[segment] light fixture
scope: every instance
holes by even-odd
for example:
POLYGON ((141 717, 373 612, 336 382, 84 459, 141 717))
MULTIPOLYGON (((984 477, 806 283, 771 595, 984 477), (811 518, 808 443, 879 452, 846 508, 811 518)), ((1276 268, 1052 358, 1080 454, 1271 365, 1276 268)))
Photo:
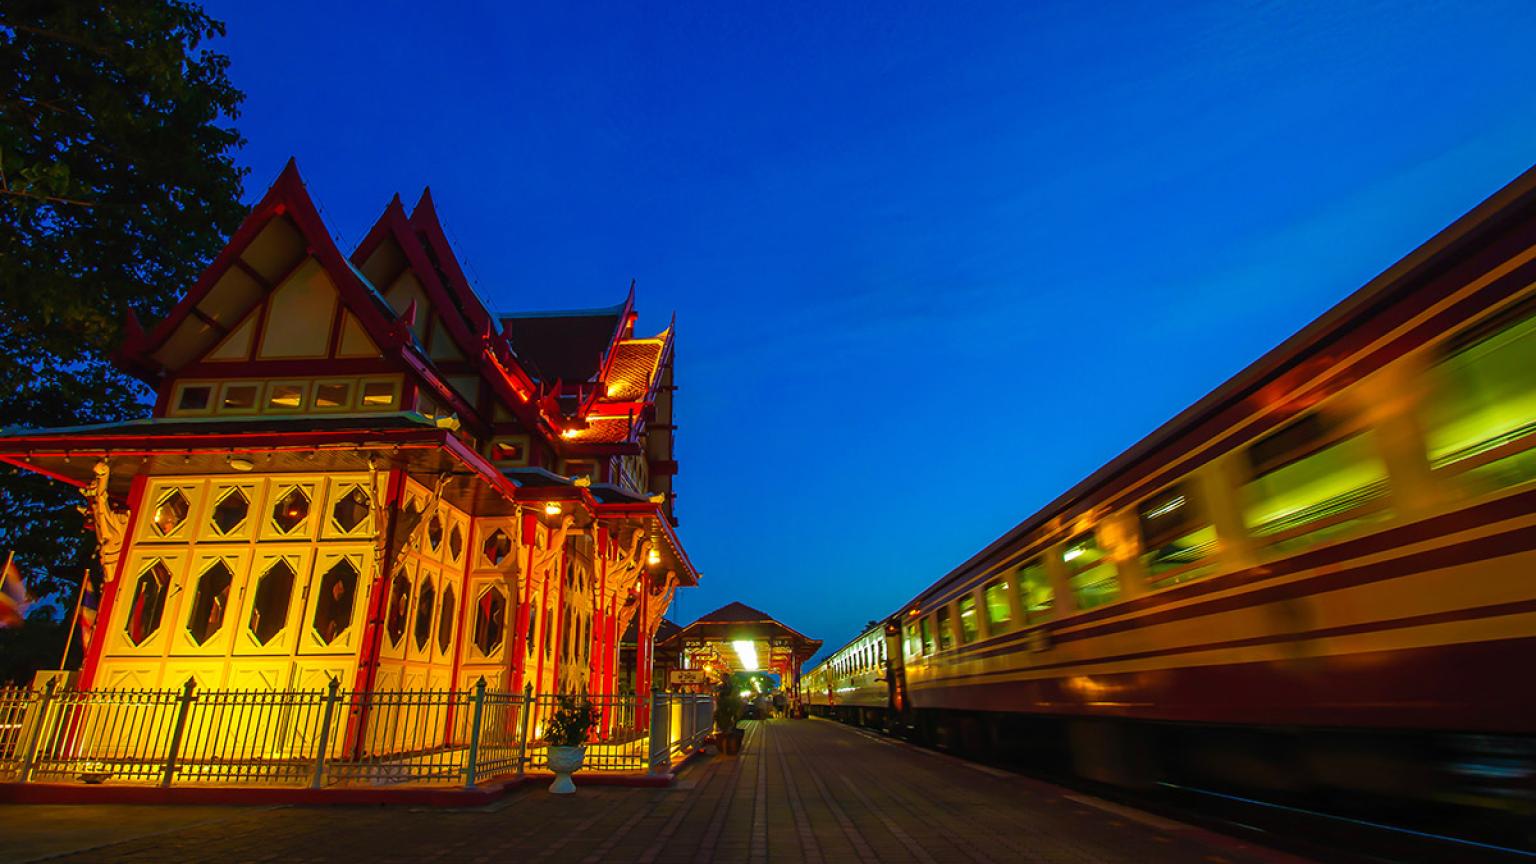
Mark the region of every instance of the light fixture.
POLYGON ((244 472, 248 472, 253 470, 255 466, 254 462, 249 459, 241 457, 233 457, 227 460, 229 465, 233 470, 244 472))
POLYGON ((561 514, 562 510, 562 505, 557 501, 548 501, 544 507, 544 512, 550 516, 556 516, 561 514))
POLYGON ((1083 546, 1075 546, 1065 551, 1063 555, 1063 561, 1071 561, 1083 555, 1086 551, 1083 546))
POLYGON ((732 645, 742 664, 742 671, 756 671, 759 667, 755 644, 752 640, 734 640, 732 645))
POLYGON ((563 438, 570 439, 575 437, 580 433, 576 428, 565 428, 560 433, 563 438))
POLYGON ((653 548, 649 551, 647 560, 650 565, 658 565, 661 561, 660 552, 653 548))

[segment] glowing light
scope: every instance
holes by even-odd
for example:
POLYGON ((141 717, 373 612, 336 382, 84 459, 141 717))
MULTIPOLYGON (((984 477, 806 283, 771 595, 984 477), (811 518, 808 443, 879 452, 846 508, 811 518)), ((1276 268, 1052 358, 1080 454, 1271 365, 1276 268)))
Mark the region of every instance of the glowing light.
POLYGON ((1147 513, 1146 518, 1150 519, 1159 517, 1175 511, 1181 507, 1187 502, 1183 495, 1178 495, 1166 503, 1147 513))
POLYGON ((255 467, 254 462, 248 459, 236 457, 229 459, 228 463, 231 468, 237 471, 246 472, 252 471, 255 467))
POLYGON ((740 693, 740 697, 744 699, 751 696, 751 690, 741 690, 740 693))
POLYGON ((648 552, 647 562, 651 565, 657 565, 662 561, 658 550, 653 549, 648 552))
POLYGON ((1063 555, 1063 560, 1069 562, 1083 555, 1086 551, 1084 547, 1080 546, 1075 546, 1065 551, 1063 555))
POLYGON ((570 439, 575 437, 580 434, 580 430, 573 428, 567 428, 562 430, 560 434, 563 438, 570 439))
POLYGON ((544 510, 547 515, 554 516, 559 515, 562 511, 562 505, 557 501, 550 501, 545 504, 544 510))
POLYGON ((731 643, 741 662, 743 671, 756 671, 759 667, 757 654, 754 642, 750 640, 736 640, 731 643))

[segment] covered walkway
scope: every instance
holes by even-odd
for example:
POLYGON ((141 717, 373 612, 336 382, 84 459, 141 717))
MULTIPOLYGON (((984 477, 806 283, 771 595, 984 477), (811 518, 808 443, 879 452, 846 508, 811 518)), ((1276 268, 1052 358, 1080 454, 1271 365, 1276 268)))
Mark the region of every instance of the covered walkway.
POLYGON ((766 613, 738 602, 733 602, 699 618, 679 631, 659 640, 656 647, 658 662, 682 673, 674 676, 676 685, 710 689, 726 676, 741 673, 765 672, 777 676, 781 687, 798 701, 801 667, 822 647, 822 641, 809 638, 766 613))
POLYGON ((865 734, 824 720, 776 720, 752 725, 742 756, 696 761, 667 789, 587 787, 564 799, 532 788, 488 807, 470 810, 375 808, 136 808, 133 821, 119 818, 114 807, 9 806, 0 809, 9 833, 0 861, 86 861, 403 860, 617 862, 1100 862, 1245 864, 1296 860, 1205 832, 865 734))

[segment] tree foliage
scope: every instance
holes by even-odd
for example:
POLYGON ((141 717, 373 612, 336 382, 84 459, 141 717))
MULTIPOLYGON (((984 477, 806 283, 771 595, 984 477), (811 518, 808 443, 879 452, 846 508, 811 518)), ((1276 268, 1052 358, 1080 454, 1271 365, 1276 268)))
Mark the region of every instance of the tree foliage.
MULTIPOLYGON (((233 160, 243 140, 231 124, 244 97, 227 78, 229 58, 206 47, 225 30, 197 6, 180 0, 58 3, 54 0, 9 0, 0 6, 0 336, 0 426, 57 426, 116 420, 146 414, 147 390, 111 366, 127 309, 152 322, 191 284, 244 214, 240 199, 244 171, 233 160)), ((93 551, 72 490, 44 478, 7 469, 0 473, 0 549, 15 548, 38 596, 58 591, 66 580, 74 582, 93 551)))

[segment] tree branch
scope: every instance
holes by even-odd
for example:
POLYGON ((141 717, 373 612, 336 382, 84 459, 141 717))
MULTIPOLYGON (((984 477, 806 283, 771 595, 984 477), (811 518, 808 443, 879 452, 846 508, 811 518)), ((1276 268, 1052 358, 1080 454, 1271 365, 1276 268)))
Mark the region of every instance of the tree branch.
POLYGON ((96 206, 95 202, 44 195, 22 191, 7 189, 0 189, 0 195, 49 203, 64 204, 87 207, 92 207, 96 206))

